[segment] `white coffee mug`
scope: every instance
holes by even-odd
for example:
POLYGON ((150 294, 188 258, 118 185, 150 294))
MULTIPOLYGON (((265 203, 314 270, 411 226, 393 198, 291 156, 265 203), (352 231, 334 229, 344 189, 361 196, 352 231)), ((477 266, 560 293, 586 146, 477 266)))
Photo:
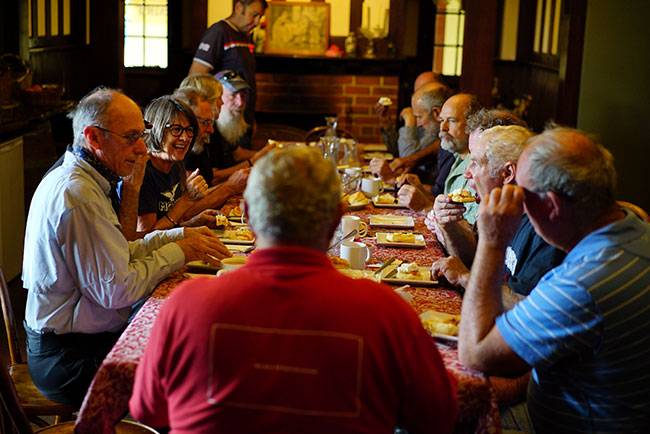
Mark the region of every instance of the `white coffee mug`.
POLYGON ((360 217, 351 215, 346 215, 341 218, 341 236, 344 236, 350 233, 351 231, 356 230, 358 231, 356 236, 361 237, 366 236, 367 232, 367 224, 361 221, 360 217))
POLYGON ((371 248, 362 242, 346 241, 341 244, 340 251, 340 257, 347 260, 350 264, 350 268, 360 270, 364 269, 367 261, 371 258, 371 248))
POLYGON ((383 192, 383 184, 380 178, 362 178, 361 189, 367 196, 374 197, 378 195, 383 192))

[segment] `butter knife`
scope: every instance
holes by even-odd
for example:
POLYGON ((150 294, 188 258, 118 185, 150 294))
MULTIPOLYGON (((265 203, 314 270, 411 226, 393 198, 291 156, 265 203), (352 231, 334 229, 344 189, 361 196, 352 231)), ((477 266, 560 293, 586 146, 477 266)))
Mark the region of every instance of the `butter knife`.
POLYGON ((389 279, 390 279, 396 276, 397 272, 397 268, 395 268, 385 276, 384 276, 382 280, 389 279))
POLYGON ((384 270, 384 269, 395 261, 395 258, 390 258, 384 262, 385 263, 372 274, 376 275, 380 275, 381 271, 384 270))

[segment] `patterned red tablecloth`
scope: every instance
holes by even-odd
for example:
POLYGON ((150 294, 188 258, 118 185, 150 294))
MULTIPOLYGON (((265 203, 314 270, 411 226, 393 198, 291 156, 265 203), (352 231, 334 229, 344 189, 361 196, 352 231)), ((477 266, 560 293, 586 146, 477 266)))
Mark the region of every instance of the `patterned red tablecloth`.
MULTIPOLYGON (((134 318, 102 364, 88 390, 76 421, 76 432, 82 434, 93 433, 114 433, 114 425, 128 412, 128 402, 131 395, 136 368, 143 353, 153 325, 163 302, 179 283, 188 278, 183 269, 171 275, 159 285, 134 318)), ((459 362, 456 344, 440 341, 437 346, 447 369, 457 381, 458 398, 461 414, 454 431, 458 433, 501 433, 497 406, 493 391, 488 380, 482 373, 468 369, 459 362)), ((366 208, 349 213, 360 216, 367 224, 371 214, 392 214, 414 216, 416 232, 423 234, 427 245, 425 249, 378 248, 374 239, 376 229, 369 227, 368 235, 360 240, 373 246, 373 255, 383 260, 394 257, 405 261, 416 262, 422 266, 429 265, 443 254, 439 244, 423 223, 424 217, 405 209, 374 208, 371 203, 366 208)), ((449 289, 409 287, 405 289, 412 297, 411 304, 418 313, 432 309, 454 314, 460 314, 461 299, 458 293, 449 289)), ((225 208, 231 207, 234 201, 229 201, 225 208)))

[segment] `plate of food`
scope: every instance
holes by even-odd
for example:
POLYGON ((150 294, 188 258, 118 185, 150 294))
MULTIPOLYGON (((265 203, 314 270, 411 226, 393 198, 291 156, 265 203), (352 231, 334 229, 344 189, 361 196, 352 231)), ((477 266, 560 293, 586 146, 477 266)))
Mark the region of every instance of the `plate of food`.
POLYGON ((369 222, 371 227, 383 227, 403 229, 407 229, 414 228, 414 219, 410 216, 386 215, 372 215, 369 222))
POLYGON ((357 210, 362 208, 366 206, 370 203, 370 200, 365 196, 363 192, 358 191, 351 194, 344 198, 344 201, 347 205, 348 210, 357 210))
POLYGON ((384 144, 364 144, 363 147, 363 151, 366 152, 387 152, 387 146, 384 144))
POLYGON ((228 219, 237 221, 241 221, 242 211, 240 205, 236 205, 231 209, 230 210, 228 214, 228 219))
POLYGON ((215 233, 220 240, 225 244, 252 244, 255 242, 255 238, 251 230, 243 227, 240 227, 236 229, 229 229, 221 231, 215 231, 215 233))
POLYGON ((395 196, 389 193, 384 193, 377 196, 373 197, 372 201, 376 207, 393 208, 408 208, 398 201, 400 200, 395 196))
POLYGON ((384 247, 413 248, 424 248, 426 245, 423 235, 415 233, 403 232, 377 232, 376 235, 377 245, 384 247))
POLYGON ((449 340, 456 341, 458 340, 458 331, 460 320, 460 315, 454 315, 432 310, 427 310, 419 315, 423 326, 433 337, 449 340))
POLYGON ((436 280, 431 280, 431 275, 429 267, 423 267, 419 266, 414 261, 413 263, 405 262, 397 266, 391 266, 387 268, 383 274, 381 281, 388 284, 397 285, 428 286, 433 286, 439 282, 436 280))
POLYGON ((373 152, 364 152, 362 157, 366 160, 370 160, 374 158, 379 158, 387 160, 393 160, 394 158, 393 154, 386 152, 375 151, 373 152))

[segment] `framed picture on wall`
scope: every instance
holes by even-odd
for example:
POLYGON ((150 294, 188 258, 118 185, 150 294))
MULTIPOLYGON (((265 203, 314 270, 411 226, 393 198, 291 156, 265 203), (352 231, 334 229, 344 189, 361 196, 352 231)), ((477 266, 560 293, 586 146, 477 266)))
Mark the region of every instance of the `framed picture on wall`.
POLYGON ((267 26, 266 30, 265 53, 290 54, 324 54, 328 48, 329 44, 330 14, 330 4, 323 2, 298 2, 270 1, 266 14, 267 26))

